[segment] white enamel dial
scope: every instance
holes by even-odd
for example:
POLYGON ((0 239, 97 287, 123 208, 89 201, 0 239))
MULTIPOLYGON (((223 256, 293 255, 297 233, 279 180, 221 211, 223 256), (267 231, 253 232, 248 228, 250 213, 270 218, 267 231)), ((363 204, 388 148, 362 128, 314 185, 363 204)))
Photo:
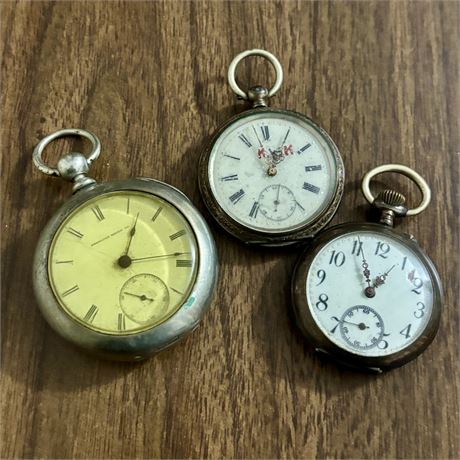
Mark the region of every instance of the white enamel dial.
POLYGON ((307 301, 313 318, 320 329, 333 343, 349 352, 368 357, 388 355, 402 350, 411 344, 422 334, 426 327, 433 309, 433 287, 430 276, 421 259, 409 248, 398 240, 382 233, 365 230, 347 233, 334 239, 325 245, 313 260, 309 269, 306 283, 307 301), (370 273, 366 277, 363 266, 363 259, 370 273), (368 295, 364 292, 368 287, 368 295))
POLYGON ((327 208, 333 198, 336 186, 337 168, 334 152, 323 134, 314 126, 295 114, 272 111, 262 111, 241 118, 233 123, 222 133, 214 144, 210 155, 208 171, 211 190, 221 208, 232 218, 244 226, 260 232, 275 233, 293 231, 311 222, 327 208))

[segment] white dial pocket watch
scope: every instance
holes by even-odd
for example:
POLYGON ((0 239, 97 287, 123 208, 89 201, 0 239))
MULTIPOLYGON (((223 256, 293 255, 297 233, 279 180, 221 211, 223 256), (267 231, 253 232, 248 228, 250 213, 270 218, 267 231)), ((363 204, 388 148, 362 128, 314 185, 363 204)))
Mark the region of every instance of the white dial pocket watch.
POLYGON ((42 231, 35 253, 33 268, 34 291, 41 311, 51 327, 70 342, 105 358, 124 360, 139 360, 172 344, 193 330, 209 307, 217 276, 217 260, 214 242, 207 225, 199 212, 184 194, 170 185, 149 178, 136 178, 99 184, 86 175, 92 162, 100 155, 100 143, 96 136, 87 131, 79 129, 62 129, 42 139, 33 152, 34 163, 41 172, 73 182, 74 196, 57 211, 42 231), (80 153, 70 153, 62 157, 55 168, 47 166, 42 159, 42 152, 52 140, 66 136, 81 136, 92 142, 93 150, 87 158, 80 153))
POLYGON ((236 56, 229 67, 228 78, 230 86, 239 98, 252 102, 253 108, 233 117, 218 130, 200 159, 199 183, 204 202, 213 216, 224 229, 244 242, 272 246, 289 244, 311 237, 329 223, 338 208, 343 192, 344 168, 340 153, 329 135, 309 118, 293 111, 267 108, 268 99, 279 90, 284 75, 278 59, 267 51, 255 49, 246 51, 236 56), (276 82, 270 90, 260 86, 251 87, 246 94, 235 81, 235 70, 240 61, 248 56, 260 56, 269 60, 276 72, 276 82))
POLYGON ((375 168, 364 176, 362 187, 365 198, 382 212, 379 224, 371 223, 345 224, 332 227, 319 236, 301 257, 294 273, 292 288, 293 305, 297 324, 316 349, 351 367, 379 372, 403 365, 421 354, 434 339, 439 326, 442 304, 442 290, 439 276, 432 262, 422 250, 413 236, 396 232, 392 227, 395 216, 409 216, 419 214, 428 206, 431 194, 428 186, 421 176, 407 166, 390 164, 375 168), (412 179, 423 194, 422 202, 414 209, 408 209, 405 205, 405 197, 395 190, 384 190, 374 197, 370 189, 370 181, 374 176, 386 172, 398 172, 412 179))

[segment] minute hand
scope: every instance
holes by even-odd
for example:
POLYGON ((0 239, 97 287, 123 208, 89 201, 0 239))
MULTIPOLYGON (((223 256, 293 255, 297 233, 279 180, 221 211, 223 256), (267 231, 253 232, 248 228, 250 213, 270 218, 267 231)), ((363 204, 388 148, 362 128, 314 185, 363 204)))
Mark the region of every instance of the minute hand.
POLYGON ((175 253, 159 255, 143 257, 139 258, 133 258, 132 257, 131 262, 136 262, 148 260, 163 258, 168 258, 175 257, 186 254, 189 254, 189 252, 175 252, 175 253))

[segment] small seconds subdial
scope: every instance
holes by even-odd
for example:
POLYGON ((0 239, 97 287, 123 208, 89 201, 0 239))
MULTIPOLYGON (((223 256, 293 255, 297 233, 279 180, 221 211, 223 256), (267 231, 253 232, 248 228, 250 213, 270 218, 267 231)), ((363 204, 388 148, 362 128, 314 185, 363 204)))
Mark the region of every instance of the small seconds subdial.
POLYGON ((291 113, 279 111, 260 111, 240 118, 229 125, 214 143, 209 156, 208 175, 212 193, 223 211, 234 220, 245 227, 261 232, 270 233, 291 232, 311 223, 328 207, 333 200, 336 188, 337 170, 336 157, 330 143, 320 129, 306 119, 291 113))
POLYGON ((127 317, 139 324, 155 321, 155 323, 161 322, 163 316, 168 315, 169 297, 169 292, 165 283, 158 277, 152 274, 146 273, 142 273, 134 276, 127 280, 120 291, 120 307, 127 317))
POLYGON ((359 350, 374 348, 382 339, 384 335, 384 323, 382 317, 373 309, 364 305, 358 305, 347 309, 338 321, 341 335, 346 342, 352 347, 359 350))
POLYGON ((268 219, 278 221, 282 221, 292 216, 296 209, 297 203, 296 199, 292 191, 287 187, 280 184, 272 185, 265 188, 260 194, 258 204, 260 212, 268 219))

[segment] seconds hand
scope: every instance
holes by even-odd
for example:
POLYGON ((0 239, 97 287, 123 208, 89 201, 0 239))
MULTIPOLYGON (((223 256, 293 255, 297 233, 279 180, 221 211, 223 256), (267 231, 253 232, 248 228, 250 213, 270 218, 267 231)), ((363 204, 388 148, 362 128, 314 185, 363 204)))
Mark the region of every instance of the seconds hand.
POLYGON ((344 320, 341 320, 340 322, 349 324, 357 326, 360 330, 368 329, 370 327, 368 326, 367 326, 363 323, 355 323, 344 320))
POLYGON ((146 296, 144 294, 140 295, 128 292, 126 292, 123 294, 139 298, 142 301, 146 301, 153 302, 154 299, 146 296))
MULTIPOLYGON (((366 324, 362 322, 358 323, 354 323, 349 321, 344 320, 340 320, 340 319, 334 316, 331 318, 335 320, 339 323, 345 323, 357 326, 360 330, 364 330, 369 328, 369 326, 365 325, 366 324)), ((334 330, 332 331, 335 331, 335 327, 334 330)))
POLYGON ((280 204, 279 200, 280 190, 280 186, 282 185, 278 184, 277 194, 275 202, 274 201, 275 206, 275 210, 276 212, 279 204, 280 204))

